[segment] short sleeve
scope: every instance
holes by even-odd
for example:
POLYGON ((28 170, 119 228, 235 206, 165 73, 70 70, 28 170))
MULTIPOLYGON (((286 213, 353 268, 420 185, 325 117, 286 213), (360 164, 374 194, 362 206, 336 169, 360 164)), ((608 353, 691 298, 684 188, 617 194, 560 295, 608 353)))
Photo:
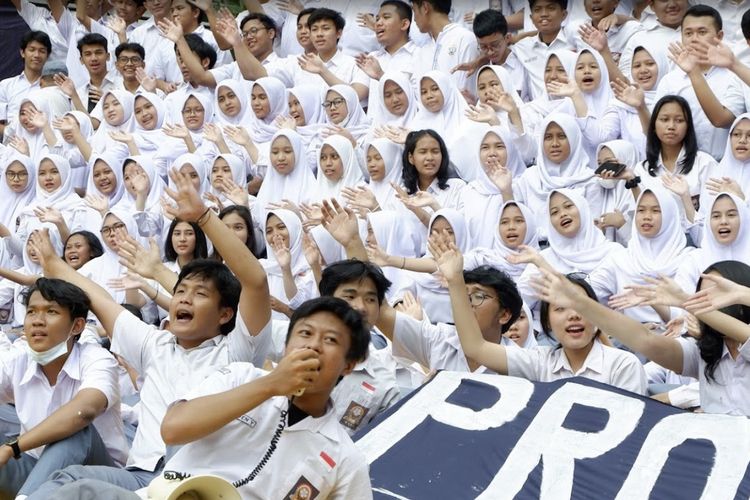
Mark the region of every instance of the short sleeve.
POLYGON ((420 321, 400 312, 397 312, 394 328, 393 341, 393 352, 394 356, 405 357, 418 363, 424 366, 430 366, 432 357, 430 341, 430 337, 437 337, 439 334, 438 328, 432 324, 427 320, 420 321))
POLYGON ((231 363, 228 365, 218 369, 207 377, 196 387, 185 395, 182 399, 186 400, 190 400, 227 391, 263 376, 266 372, 257 368, 249 363, 231 363))
POLYGON ((506 345, 506 352, 508 371, 508 375, 527 379, 533 381, 539 381, 541 372, 540 367, 549 350, 549 347, 538 347, 527 349, 522 348, 515 345, 506 345))
POLYGON ((692 339, 682 338, 678 339, 683 352, 683 366, 681 375, 691 377, 698 379, 700 376, 700 352, 696 341, 692 339))
POLYGON ((128 311, 124 310, 116 318, 112 336, 112 342, 111 351, 123 357, 139 374, 144 374, 152 358, 152 350, 158 337, 159 332, 156 328, 141 321, 128 311))
POLYGON ((350 454, 346 461, 346 469, 337 481, 337 488, 329 494, 329 498, 336 500, 355 499, 368 500, 373 498, 368 464, 363 454, 352 446, 356 453, 350 454))
POLYGON ((265 359, 273 347, 272 331, 273 325, 273 321, 269 321, 257 335, 252 335, 249 331, 238 308, 236 318, 235 327, 227 336, 226 340, 229 348, 229 358, 230 362, 245 362, 252 363, 257 366, 262 366, 265 359))
POLYGON ((83 366, 81 382, 79 390, 88 389, 96 389, 103 393, 107 399, 107 409, 119 404, 120 400, 118 363, 112 355, 104 349, 97 345, 90 344, 83 346, 78 346, 81 350, 81 361, 83 366))
POLYGON ((619 353, 621 357, 621 361, 611 374, 610 382, 613 386, 642 395, 647 395, 647 383, 646 374, 642 364, 634 354, 623 351, 619 353))

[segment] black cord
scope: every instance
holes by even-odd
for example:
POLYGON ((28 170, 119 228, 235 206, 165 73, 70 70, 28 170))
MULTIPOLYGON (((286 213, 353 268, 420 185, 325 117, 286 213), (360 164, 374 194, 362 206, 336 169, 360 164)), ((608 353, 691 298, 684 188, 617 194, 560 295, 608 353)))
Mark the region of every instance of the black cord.
MULTIPOLYGON (((269 446, 264 455, 248 476, 241 480, 231 483, 235 488, 239 488, 253 481, 265 466, 275 451, 279 440, 287 424, 287 418, 288 410, 283 410, 280 415, 280 421, 272 438, 269 446)), ((184 480, 192 476, 190 473, 171 471, 164 471, 163 476, 166 480, 184 480)))

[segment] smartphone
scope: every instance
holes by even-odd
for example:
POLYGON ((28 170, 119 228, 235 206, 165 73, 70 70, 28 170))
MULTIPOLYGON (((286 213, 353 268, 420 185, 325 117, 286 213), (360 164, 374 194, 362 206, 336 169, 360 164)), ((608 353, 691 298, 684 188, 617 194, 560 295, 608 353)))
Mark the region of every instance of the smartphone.
POLYGON ((605 161, 596 169, 595 174, 600 175, 606 172, 612 172, 614 177, 618 176, 626 169, 626 165, 620 163, 615 161, 605 161))

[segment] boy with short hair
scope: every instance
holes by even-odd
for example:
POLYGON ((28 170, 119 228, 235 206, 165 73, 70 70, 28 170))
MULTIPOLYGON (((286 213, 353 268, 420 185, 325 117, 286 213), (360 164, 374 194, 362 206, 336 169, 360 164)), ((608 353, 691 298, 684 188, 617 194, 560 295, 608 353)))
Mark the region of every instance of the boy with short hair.
MULTIPOLYGON (((107 291, 79 274, 57 256, 48 241, 40 243, 45 276, 56 276, 78 285, 91 297, 93 311, 103 326, 112 336, 112 349, 145 378, 141 390, 141 412, 139 424, 128 461, 128 467, 124 469, 81 467, 69 467, 53 474, 31 499, 47 499, 60 485, 84 478, 99 479, 133 491, 146 486, 163 468, 166 446, 159 432, 160 425, 169 405, 197 387, 206 377, 217 369, 235 361, 249 361, 261 366, 270 343, 271 306, 266 274, 261 264, 213 211, 207 209, 187 175, 174 171, 170 173, 179 191, 166 190, 177 204, 177 208, 169 207, 169 214, 182 220, 196 222, 225 259, 226 265, 208 259, 197 259, 183 267, 175 285, 169 309, 169 330, 161 330, 140 321, 113 300, 107 291)), ((157 252, 155 263, 142 258, 139 264, 152 265, 160 270, 164 269, 157 252)))
POLYGON ((139 69, 145 69, 145 49, 140 45, 136 43, 124 43, 117 46, 115 53, 116 67, 123 88, 129 92, 134 93, 140 88, 140 83, 136 75, 139 69))
POLYGON ((108 69, 107 65, 109 58, 107 39, 102 35, 94 33, 88 33, 79 40, 77 45, 80 56, 80 61, 86 69, 88 74, 88 82, 75 89, 85 108, 79 110, 89 113, 94 109, 104 93, 117 87, 114 79, 108 75, 108 69))
POLYGON ((62 280, 41 278, 23 295, 26 312, 24 321, 25 349, 14 349, 4 354, 0 376, 0 399, 4 403, 14 403, 21 425, 21 434, 0 447, 0 493, 3 497, 32 494, 56 469, 73 464, 102 465, 114 466, 123 464, 127 456, 127 445, 121 420, 118 366, 112 355, 97 344, 76 342, 85 326, 90 302, 83 290, 62 280))

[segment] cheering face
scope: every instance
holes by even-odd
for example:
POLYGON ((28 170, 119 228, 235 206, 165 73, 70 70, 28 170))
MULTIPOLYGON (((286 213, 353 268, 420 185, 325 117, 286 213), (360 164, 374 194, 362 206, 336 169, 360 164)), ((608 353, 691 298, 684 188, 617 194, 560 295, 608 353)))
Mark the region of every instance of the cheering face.
POLYGON ((505 91, 496 73, 490 68, 486 68, 481 71, 477 79, 477 92, 479 100, 482 104, 486 104, 489 98, 490 90, 495 90, 501 92, 505 91))
POLYGON ((47 193, 53 193, 59 189, 62 184, 62 180, 60 172, 57 166, 49 159, 44 159, 40 164, 38 172, 38 182, 40 187, 47 193))
POLYGON ((649 52, 644 49, 640 49, 635 52, 632 60, 631 69, 631 75, 634 81, 639 84, 644 91, 649 91, 655 89, 658 79, 658 65, 649 52))
POLYGON ((570 157, 571 149, 570 144, 566 135, 562 128, 556 122, 551 122, 546 129, 543 139, 543 148, 545 156, 552 162, 559 165, 566 161, 570 157))
POLYGON ((580 88, 585 93, 590 93, 595 91, 599 86, 601 82, 601 68, 590 51, 583 51, 578 58, 575 69, 575 76, 576 82, 580 88))
POLYGON ((288 104, 289 112, 290 116, 294 119, 296 126, 302 126, 306 125, 306 119, 303 108, 297 97, 290 93, 289 92, 288 100, 288 104))
POLYGON ((201 180, 199 175, 195 168, 191 164, 187 163, 180 166, 180 172, 184 175, 188 176, 192 184, 196 191, 200 193, 201 180))
POLYGON ((102 109, 105 120, 111 126, 117 126, 122 124, 125 119, 123 107, 114 95, 110 93, 105 97, 102 109))
POLYGON ((245 244, 246 244, 249 234, 248 227, 244 219, 238 214, 234 212, 230 212, 223 217, 222 221, 227 228, 231 229, 238 238, 245 244))
POLYGON ((550 328, 555 337, 565 350, 577 350, 586 348, 592 343, 596 332, 594 325, 586 320, 574 309, 562 307, 551 303, 549 307, 548 319, 550 328))
POLYGON ((429 135, 423 135, 415 144, 414 152, 408 154, 408 160, 415 168, 420 178, 436 178, 438 174, 442 160, 442 154, 439 142, 433 137, 429 135))
POLYGON ((439 234, 446 236, 449 242, 455 244, 456 242, 454 231, 448 220, 441 216, 436 217, 431 226, 429 232, 431 236, 439 234))
POLYGON ((117 238, 118 234, 123 235, 127 232, 126 226, 121 219, 110 213, 104 219, 100 231, 101 236, 103 241, 108 248, 114 252, 117 252, 118 248, 117 238))
POLYGON ((550 221, 554 229, 562 236, 568 238, 574 238, 579 232, 581 225, 580 213, 573 201, 559 192, 555 192, 550 198, 549 211, 550 221))
POLYGON ((270 103, 267 95, 264 89, 260 85, 254 84, 251 94, 251 107, 256 116, 260 120, 266 119, 270 112, 270 103))
POLYGON ((273 214, 270 214, 267 219, 265 233, 266 240, 269 246, 270 246, 275 239, 280 238, 285 248, 290 248, 290 236, 287 227, 279 217, 273 214))
POLYGON ((744 162, 750 161, 750 120, 742 118, 732 130, 730 134, 730 138, 733 155, 736 160, 744 162))
POLYGON ((337 125, 345 121, 349 112, 346 101, 341 95, 333 91, 328 91, 324 104, 325 110, 329 120, 333 123, 337 125))
POLYGON ((334 297, 339 298, 347 302, 351 307, 362 315, 367 325, 372 326, 376 324, 379 318, 380 310, 380 304, 378 300, 378 291, 374 281, 371 278, 367 277, 362 279, 358 279, 352 282, 342 283, 337 287, 333 294, 334 297))
POLYGON ((217 103, 222 113, 231 118, 237 116, 241 111, 242 106, 240 100, 231 88, 224 86, 220 86, 217 95, 217 103))
POLYGON ((593 25, 596 26, 600 20, 614 13, 619 1, 617 0, 584 0, 584 4, 587 14, 591 17, 593 25))
POLYGON ((94 185, 102 196, 108 197, 116 191, 117 187, 117 179, 114 172, 107 163, 102 160, 97 160, 94 165, 93 172, 92 171, 94 185))
POLYGON ((492 165, 497 164, 505 166, 508 160, 506 147, 504 142, 497 134, 490 132, 484 138, 480 146, 480 161, 484 169, 486 170, 492 165))
POLYGON ((503 335, 506 338, 516 343, 520 347, 524 347, 529 334, 530 319, 527 316, 523 308, 518 318, 503 335))
POLYGON ((386 5, 379 8, 375 21, 375 34, 379 44, 385 47, 391 46, 399 41, 408 28, 410 20, 401 19, 395 5, 386 5))
POLYGON ((378 182, 382 181, 385 177, 386 171, 385 163, 379 151, 375 147, 371 146, 368 148, 366 160, 368 173, 371 181, 378 182))
POLYGON ((544 81, 545 85, 552 82, 567 83, 568 81, 568 76, 565 68, 557 56, 553 55, 549 57, 549 58, 545 67, 544 76, 544 81))
POLYGON ((31 116, 34 112, 38 111, 34 104, 29 101, 25 101, 21 106, 19 110, 19 121, 21 125, 24 129, 30 133, 35 133, 39 130, 32 124, 31 116))
POLYGON ((337 182, 343 177, 344 169, 341 157, 335 149, 329 145, 325 144, 321 149, 320 156, 320 167, 327 180, 333 182, 337 182))
POLYGON ((721 195, 716 200, 713 205, 710 215, 710 228, 715 238, 720 244, 727 245, 731 245, 736 239, 739 233, 741 223, 738 209, 732 198, 726 195, 721 195))
POLYGON ((13 161, 5 170, 5 177, 8 187, 15 193, 22 193, 27 188, 29 181, 29 176, 26 167, 21 163, 17 161, 13 161))
POLYGON ((402 88, 395 82, 391 80, 387 80, 384 85, 383 90, 383 94, 384 104, 388 112, 396 116, 403 116, 406 112, 408 108, 408 97, 402 88))
POLYGON ((504 244, 511 249, 515 249, 523 243, 525 239, 527 231, 527 226, 525 218, 518 206, 514 204, 510 204, 505 207, 502 213, 499 223, 499 233, 504 244))
POLYGON ((270 153, 271 164, 278 173, 282 175, 289 175, 293 170, 296 162, 294 150, 288 138, 284 136, 278 136, 272 143, 270 153))
MULTIPOLYGON (((123 174, 123 180, 126 190, 130 195, 135 197, 137 194, 134 182, 135 177, 139 175, 144 175, 148 176, 141 166, 137 162, 131 161, 124 167, 123 174)), ((149 192, 150 190, 150 178, 149 180, 149 192)))
POLYGON ((642 196, 639 204, 636 209, 636 226, 640 235, 647 238, 654 238, 659 232, 662 225, 662 211, 656 196, 651 192, 645 192, 642 196))
POLYGON ((68 238, 64 251, 64 260, 72 267, 76 270, 80 269, 84 264, 91 260, 92 256, 91 249, 87 239, 82 234, 74 234, 68 238))
POLYGON ((423 105, 427 110, 433 113, 439 112, 443 107, 445 102, 444 100, 444 96, 437 83, 430 78, 423 78, 420 83, 420 98, 423 105))
POLYGON ((678 103, 674 102, 665 103, 660 109, 655 124, 655 131, 658 138, 664 145, 674 146, 681 145, 687 133, 688 126, 684 111, 678 103))
POLYGON ((175 227, 172 233, 171 242, 176 254, 180 257, 192 257, 194 253, 196 241, 195 231, 189 223, 185 222, 180 222, 175 227))
POLYGON ((227 180, 231 180, 233 179, 231 168, 224 158, 218 156, 212 167, 210 177, 211 185, 218 190, 222 188, 222 181, 227 180))
POLYGON ((158 115, 155 107, 149 100, 141 96, 135 98, 134 110, 134 114, 139 125, 145 130, 153 130, 156 128, 158 115))
POLYGON ((198 99, 191 95, 185 102, 182 112, 183 121, 188 130, 193 131, 199 130, 203 125, 205 118, 205 109, 198 99))
POLYGON ((567 11, 560 6, 557 2, 550 0, 539 0, 535 2, 534 6, 531 10, 531 18, 532 22, 540 34, 556 33, 561 27, 563 21, 567 15, 567 11))

